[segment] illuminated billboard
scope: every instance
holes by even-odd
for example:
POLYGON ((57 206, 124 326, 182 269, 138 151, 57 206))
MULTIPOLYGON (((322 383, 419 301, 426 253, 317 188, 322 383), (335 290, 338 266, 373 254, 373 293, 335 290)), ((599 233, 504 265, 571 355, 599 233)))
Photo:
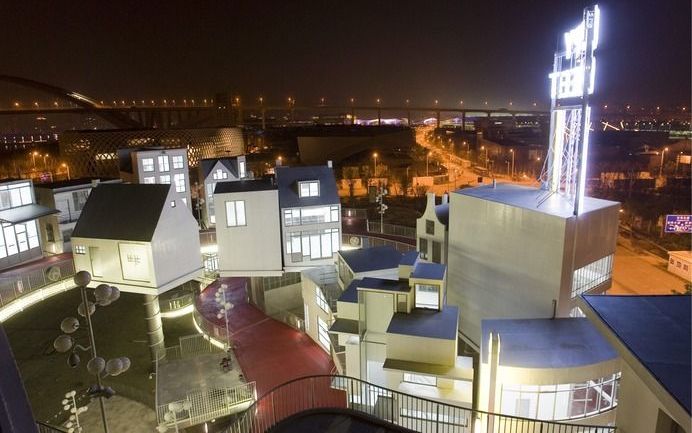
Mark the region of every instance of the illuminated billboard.
POLYGON ((587 98, 595 91, 595 75, 596 59, 594 53, 599 43, 600 11, 597 5, 584 9, 582 21, 564 34, 564 50, 555 53, 553 71, 550 75, 551 115, 550 146, 545 166, 541 175, 542 184, 548 195, 553 194, 563 195, 574 204, 574 215, 578 214, 581 209, 585 190, 586 168, 590 122, 590 107, 587 98))

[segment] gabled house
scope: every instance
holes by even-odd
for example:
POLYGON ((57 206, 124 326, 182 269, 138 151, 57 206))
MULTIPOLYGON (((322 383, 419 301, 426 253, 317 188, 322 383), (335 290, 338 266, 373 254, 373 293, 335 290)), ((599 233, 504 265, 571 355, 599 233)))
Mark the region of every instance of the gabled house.
POLYGON ((435 193, 427 193, 426 196, 427 201, 426 208, 422 216, 417 219, 416 228, 416 232, 417 248, 420 253, 422 259, 428 260, 437 263, 447 264, 449 229, 449 211, 448 194, 443 194, 441 204, 435 205, 435 193))
POLYGON ((42 258, 43 254, 38 227, 38 219, 58 212, 57 210, 36 203, 33 185, 30 180, 4 180, 0 184, 0 269, 4 269, 30 261, 42 258))
POLYGON ((172 185, 142 184, 102 184, 91 192, 72 233, 72 248, 76 270, 88 270, 92 275, 92 284, 106 283, 116 285, 123 291, 157 296, 192 279, 202 272, 198 226, 189 209, 178 200, 172 185))
POLYGON ((214 190, 218 182, 230 182, 244 179, 253 178, 252 174, 247 171, 246 157, 244 155, 233 158, 214 158, 201 160, 198 166, 198 181, 203 190, 203 200, 200 207, 201 211, 201 217, 207 227, 213 227, 216 223, 216 218, 214 204, 214 190))
POLYGON ((56 209, 59 213, 39 218, 41 240, 44 246, 44 251, 55 254, 71 251, 71 234, 92 189, 100 183, 121 183, 121 179, 80 178, 39 184, 35 185, 36 198, 38 203, 47 207, 56 209))

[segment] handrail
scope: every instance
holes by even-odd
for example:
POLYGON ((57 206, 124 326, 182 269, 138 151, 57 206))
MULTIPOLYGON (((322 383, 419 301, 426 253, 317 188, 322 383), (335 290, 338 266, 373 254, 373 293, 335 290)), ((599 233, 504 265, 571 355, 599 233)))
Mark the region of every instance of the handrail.
POLYGON ((373 415, 400 426, 427 433, 464 432, 510 432, 518 431, 535 433, 539 432, 546 433, 556 432, 567 433, 614 433, 617 427, 574 424, 499 414, 466 408, 393 390, 352 377, 339 375, 316 375, 297 378, 274 387, 257 400, 228 426, 224 433, 257 433, 266 431, 290 416, 310 409, 327 407, 346 408, 373 415))

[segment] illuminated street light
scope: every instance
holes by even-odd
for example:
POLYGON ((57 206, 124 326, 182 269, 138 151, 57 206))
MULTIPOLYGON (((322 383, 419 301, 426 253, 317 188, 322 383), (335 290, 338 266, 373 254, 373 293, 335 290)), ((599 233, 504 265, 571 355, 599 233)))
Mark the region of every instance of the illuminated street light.
POLYGON ((510 152, 512 156, 511 165, 511 177, 513 180, 514 176, 515 158, 515 154, 513 149, 510 149, 510 152))
POLYGON ((217 313, 217 319, 225 319, 226 339, 226 349, 229 349, 231 347, 229 327, 228 314, 229 311, 234 308, 233 304, 227 301, 226 292, 228 288, 228 284, 221 284, 220 289, 216 293, 215 298, 216 302, 220 307, 217 313))
POLYGON ((72 390, 64 395, 64 398, 61 403, 64 411, 70 413, 68 420, 65 424, 68 433, 82 433, 83 429, 79 422, 79 414, 87 411, 89 406, 84 406, 78 407, 76 399, 76 391, 72 390))
POLYGON ((67 173, 68 180, 72 179, 71 178, 70 176, 70 172, 69 165, 66 163, 62 163, 61 166, 62 167, 66 169, 67 173))
POLYGON ((426 155, 426 177, 429 177, 429 158, 432 154, 432 151, 429 151, 426 155))
POLYGON ((373 153, 374 165, 374 174, 376 177, 377 173, 377 161, 378 153, 376 152, 373 153))
POLYGON ((661 158, 659 170, 659 177, 662 177, 662 172, 663 166, 665 153, 670 149, 667 147, 665 147, 661 153, 661 158))

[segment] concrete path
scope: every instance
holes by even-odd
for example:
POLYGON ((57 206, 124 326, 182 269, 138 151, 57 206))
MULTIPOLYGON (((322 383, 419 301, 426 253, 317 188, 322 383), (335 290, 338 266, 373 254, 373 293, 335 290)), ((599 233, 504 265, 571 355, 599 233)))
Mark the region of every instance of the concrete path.
POLYGON ((311 375, 329 374, 333 366, 330 356, 305 334, 267 316, 255 306, 248 304, 245 287, 247 279, 242 278, 220 278, 204 290, 196 301, 196 308, 210 321, 221 327, 225 326, 224 320, 216 317, 218 308, 214 296, 222 283, 228 284, 227 299, 235 305, 229 314, 229 326, 233 340, 235 356, 247 380, 256 382, 258 396, 261 396, 274 387, 296 378, 311 375))

